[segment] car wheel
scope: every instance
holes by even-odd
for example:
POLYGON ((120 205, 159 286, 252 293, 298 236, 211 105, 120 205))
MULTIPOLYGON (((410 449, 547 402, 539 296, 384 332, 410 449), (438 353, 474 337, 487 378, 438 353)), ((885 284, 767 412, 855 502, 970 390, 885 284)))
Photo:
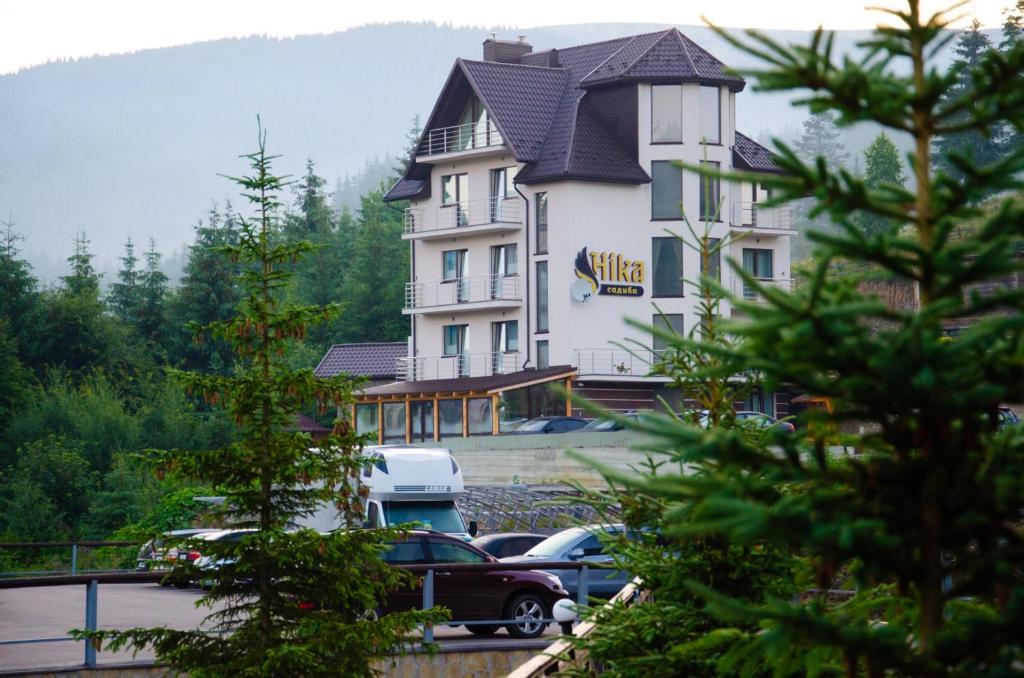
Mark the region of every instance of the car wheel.
POLYGON ((472 625, 467 625, 466 628, 474 635, 484 637, 488 637, 494 635, 500 627, 497 625, 483 625, 476 624, 472 625))
POLYGON ((531 593, 515 595, 506 607, 506 611, 503 617, 507 619, 514 619, 515 621, 505 626, 510 635, 517 638, 535 638, 541 635, 548 624, 542 621, 548 617, 546 606, 544 602, 538 595, 531 593))

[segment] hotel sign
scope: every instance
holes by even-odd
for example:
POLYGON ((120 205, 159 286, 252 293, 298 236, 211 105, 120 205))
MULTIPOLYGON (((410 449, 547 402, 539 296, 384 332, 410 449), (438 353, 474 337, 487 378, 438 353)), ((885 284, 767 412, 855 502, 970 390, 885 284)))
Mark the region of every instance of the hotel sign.
POLYGON ((571 296, 578 301, 585 302, 595 294, 611 296, 642 297, 644 293, 643 284, 645 276, 645 266, 643 260, 631 260, 617 252, 591 252, 585 247, 576 254, 574 272, 577 279, 571 286, 571 296))

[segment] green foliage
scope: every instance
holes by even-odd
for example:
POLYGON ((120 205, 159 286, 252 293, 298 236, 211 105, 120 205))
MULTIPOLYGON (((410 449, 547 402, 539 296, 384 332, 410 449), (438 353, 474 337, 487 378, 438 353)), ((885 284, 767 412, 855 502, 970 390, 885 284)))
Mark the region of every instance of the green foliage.
POLYGON ((840 604, 824 596, 758 601, 743 600, 716 581, 692 583, 712 614, 734 627, 739 638, 719 668, 726 671, 768 670, 777 675, 1005 676, 1019 674, 1024 651, 1020 630, 1024 624, 1024 547, 1018 526, 1024 507, 1024 433, 997 430, 997 406, 1024 400, 1024 290, 1001 288, 986 296, 970 292, 971 286, 1023 273, 1012 244, 1023 234, 1024 208, 1020 198, 1024 153, 1014 152, 987 166, 969 157, 950 156, 956 173, 933 169, 931 155, 936 135, 982 134, 1004 122, 1020 127, 1024 121, 1024 46, 980 53, 969 82, 930 67, 927 60, 946 35, 945 15, 922 16, 917 0, 909 0, 906 10, 890 12, 896 27, 876 29, 861 60, 833 58, 833 37, 820 30, 808 46, 789 47, 753 30, 744 39, 720 33, 759 59, 764 67, 750 72, 762 91, 799 91, 813 112, 834 111, 839 125, 870 121, 913 137, 914 192, 888 185, 870 186, 862 179, 820 161, 809 165, 783 144, 777 144, 784 175, 756 178, 772 185, 777 202, 814 196, 841 231, 810 234, 818 246, 807 284, 790 292, 763 286, 739 269, 735 271, 767 301, 742 306, 751 322, 730 327, 738 342, 731 350, 716 350, 728 373, 754 373, 771 389, 780 384, 832 399, 834 413, 815 412, 818 423, 863 422, 876 432, 859 437, 861 454, 840 464, 826 451, 823 427, 810 429, 811 438, 775 435, 771 447, 728 431, 649 425, 655 451, 671 451, 679 463, 701 463, 709 472, 699 476, 665 473, 639 486, 656 501, 684 501, 683 510, 670 516, 669 535, 727 540, 732 546, 762 546, 796 553, 808 568, 800 583, 827 586, 838 572, 850 572, 857 593, 840 604), (847 278, 828 275, 836 260, 874 267, 917 288, 917 308, 891 311, 847 278), (973 205, 987 193, 1006 191, 978 231, 953 239, 958 223, 979 213, 973 205), (865 212, 903 226, 869 236, 855 222, 865 212), (944 336, 944 324, 967 316, 982 319, 952 340, 944 336))
POLYGON ((136 328, 142 338, 156 344, 160 344, 166 330, 168 278, 160 269, 161 254, 156 250, 155 240, 150 238, 149 247, 143 255, 146 263, 145 269, 141 275, 139 301, 136 317, 136 328))
POLYGON ((17 244, 23 237, 14 231, 14 224, 9 221, 0 223, 4 228, 0 245, 0 321, 8 322, 8 329, 15 340, 19 351, 23 353, 26 346, 32 339, 32 333, 28 322, 36 303, 36 281, 31 272, 31 268, 25 260, 21 259, 17 244))
POLYGON ((73 536, 78 533, 79 522, 86 511, 90 492, 97 486, 97 475, 91 468, 83 453, 81 445, 72 440, 56 436, 48 436, 18 448, 15 466, 8 471, 0 488, 3 498, 2 531, 19 536, 24 539, 42 540, 73 536), (39 503, 38 513, 32 507, 35 502, 39 503))
MULTIPOLYGON (((870 190, 877 192, 889 185, 901 189, 905 187, 906 178, 903 171, 903 166, 898 150, 884 132, 879 134, 864 152, 865 160, 864 184, 870 190)), ((868 235, 875 235, 892 228, 894 220, 884 217, 879 217, 871 213, 862 213, 857 219, 862 228, 868 235)))
POLYGON ((100 275, 96 273, 92 265, 92 259, 96 257, 89 250, 89 241, 87 235, 83 232, 76 235, 73 242, 74 252, 67 260, 71 268, 70 274, 61 278, 65 288, 71 296, 82 296, 88 298, 97 298, 99 294, 99 287, 100 275))
POLYGON ((121 268, 117 274, 117 281, 112 283, 107 302, 117 317, 127 324, 133 324, 137 321, 141 303, 140 273, 137 267, 139 259, 135 256, 133 243, 130 236, 125 244, 125 251, 121 259, 121 268))
POLYGON ((972 112, 969 107, 959 107, 951 104, 978 90, 979 80, 983 81, 988 76, 979 72, 985 62, 985 56, 994 49, 988 37, 981 31, 979 22, 975 19, 969 28, 960 32, 955 49, 956 58, 951 69, 953 79, 945 95, 946 105, 951 108, 949 123, 950 131, 938 135, 934 142, 934 165, 951 177, 961 179, 964 171, 960 165, 966 160, 979 167, 993 166, 1005 154, 1008 129, 1004 121, 1000 119, 991 120, 979 127, 970 126, 972 112))
POLYGON ((11 419, 24 403, 30 384, 30 373, 20 362, 16 345, 8 330, 8 322, 4 319, 0 319, 0 383, 3 387, 0 391, 0 431, 6 431, 11 419))
POLYGON ((387 540, 397 535, 393 530, 340 530, 324 536, 308 529, 289 531, 297 517, 309 515, 326 504, 335 506, 344 527, 360 521, 366 489, 358 483, 363 464, 359 439, 347 421, 337 420, 332 435, 312 446, 311 437, 295 430, 295 417, 305 402, 317 402, 323 411, 350 404, 355 383, 349 377, 316 378, 310 368, 295 370, 287 367, 287 347, 305 337, 306 326, 337 314, 337 307, 299 306, 285 298, 292 274, 287 269, 311 249, 309 242, 277 242, 277 194, 286 184, 271 171, 262 131, 258 151, 248 156, 252 175, 234 179, 257 214, 253 220, 238 217, 238 242, 220 247, 219 252, 239 267, 239 315, 197 327, 202 340, 219 339, 233 347, 236 357, 231 375, 173 371, 174 377, 206 402, 225 409, 238 427, 238 439, 219 449, 207 451, 153 451, 157 466, 185 480, 202 479, 226 498, 222 516, 232 524, 253 529, 237 542, 206 543, 206 554, 223 564, 212 577, 212 591, 201 602, 224 604, 207 618, 217 630, 231 628, 226 636, 161 628, 75 633, 113 647, 154 647, 159 659, 193 676, 372 676, 374 660, 404 647, 406 635, 419 624, 444 620, 445 610, 400 613, 368 618, 388 592, 411 581, 409 574, 385 564, 379 555, 387 540), (306 601, 315 603, 315 612, 299 608, 306 601))

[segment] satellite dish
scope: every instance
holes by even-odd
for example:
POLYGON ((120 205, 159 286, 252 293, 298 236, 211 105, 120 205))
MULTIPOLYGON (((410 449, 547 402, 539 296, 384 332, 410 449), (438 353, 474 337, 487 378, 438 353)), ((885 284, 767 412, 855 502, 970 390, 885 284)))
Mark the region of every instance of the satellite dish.
POLYGON ((593 294, 591 285, 587 280, 577 279, 570 285, 570 293, 573 299, 579 302, 586 302, 593 294))

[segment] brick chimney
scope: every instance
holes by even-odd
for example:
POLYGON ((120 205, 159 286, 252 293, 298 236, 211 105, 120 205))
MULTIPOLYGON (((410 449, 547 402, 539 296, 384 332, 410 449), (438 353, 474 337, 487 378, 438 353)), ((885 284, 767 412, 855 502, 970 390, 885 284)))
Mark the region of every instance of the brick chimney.
POLYGON ((532 45, 525 42, 525 36, 519 35, 517 41, 498 40, 495 34, 491 34, 483 43, 483 57, 484 61, 519 64, 523 56, 532 52, 532 45))

